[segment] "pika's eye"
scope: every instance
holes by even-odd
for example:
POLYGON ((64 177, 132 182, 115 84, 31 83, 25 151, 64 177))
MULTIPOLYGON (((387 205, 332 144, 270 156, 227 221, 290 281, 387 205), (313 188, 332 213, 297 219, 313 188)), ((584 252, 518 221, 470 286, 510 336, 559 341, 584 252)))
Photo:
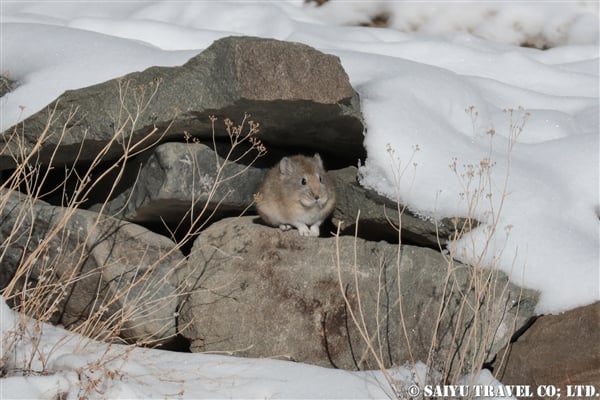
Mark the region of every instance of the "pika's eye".
POLYGON ((323 183, 322 182, 322 177, 319 175, 318 174, 319 182, 323 183))
POLYGON ((303 185, 306 185, 307 183, 307 182, 306 178, 303 177, 301 181, 302 186, 303 185))

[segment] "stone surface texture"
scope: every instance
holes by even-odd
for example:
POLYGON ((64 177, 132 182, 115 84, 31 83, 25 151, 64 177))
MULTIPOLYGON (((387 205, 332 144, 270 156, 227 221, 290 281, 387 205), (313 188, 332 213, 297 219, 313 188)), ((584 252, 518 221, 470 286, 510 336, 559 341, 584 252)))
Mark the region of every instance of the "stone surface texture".
POLYGON ((252 357, 282 357, 308 363, 350 369, 371 369, 377 366, 352 318, 351 309, 386 366, 431 358, 432 363, 452 374, 469 367, 466 362, 459 366, 457 359, 447 358, 459 342, 464 345, 457 357, 481 357, 481 361, 491 359, 511 338, 514 326, 520 327, 531 317, 538 295, 510 285, 502 274, 481 272, 490 282, 478 303, 471 290, 473 269, 456 263, 449 274, 447 260, 438 252, 425 248, 401 246, 399 273, 397 268, 398 246, 347 237, 333 238, 305 238, 292 231, 286 232, 259 224, 253 217, 223 219, 205 230, 195 242, 188 263, 191 293, 181 307, 180 325, 187 327, 181 333, 190 340, 193 352, 223 352, 252 357), (476 321, 470 307, 480 309, 476 321), (348 295, 348 302, 344 301, 342 293, 348 295))

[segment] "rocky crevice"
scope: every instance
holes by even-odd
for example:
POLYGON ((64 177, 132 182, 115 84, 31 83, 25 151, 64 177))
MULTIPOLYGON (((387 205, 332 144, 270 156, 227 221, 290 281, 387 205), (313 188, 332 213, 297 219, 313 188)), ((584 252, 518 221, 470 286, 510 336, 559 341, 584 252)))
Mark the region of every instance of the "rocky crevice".
MULTIPOLYGON (((44 244, 46 253, 67 249, 52 279, 70 283, 75 265, 91 273, 72 287, 77 294, 64 299, 50 321, 68 325, 90 313, 90 304, 104 304, 100 299, 116 298, 105 311, 105 317, 128 309, 117 336, 133 343, 141 337, 150 337, 153 345, 255 357, 275 357, 347 369, 378 368, 352 318, 361 299, 367 331, 374 336, 388 366, 426 359, 449 376, 480 367, 458 362, 459 352, 489 366, 513 334, 531 318, 538 294, 512 286, 504 275, 452 262, 454 273, 447 275, 449 262, 439 250, 459 226, 477 222, 454 219, 429 222, 407 211, 399 214, 397 204, 358 185, 356 162, 365 158, 363 139, 364 126, 359 99, 338 59, 301 44, 254 38, 234 37, 222 39, 180 67, 155 67, 83 89, 65 92, 52 105, 23 121, 20 142, 6 132, 0 136, 0 171, 7 187, 0 194, 2 202, 0 240, 8 250, 3 254, 0 285, 6 287, 25 260, 59 223, 69 232, 84 230, 81 235, 55 235, 56 240, 44 244), (320 238, 299 237, 295 231, 285 232, 263 225, 251 207, 254 193, 266 170, 285 155, 320 152, 336 186, 338 203, 320 238), (36 159, 39 172, 53 172, 45 182, 13 183, 19 161, 11 155, 31 152, 51 110, 55 110, 54 121, 36 159), (74 208, 65 206, 87 172, 94 187, 74 208), (490 295, 473 302, 473 275, 488 273, 490 295), (247 126, 232 135, 247 113, 260 125, 260 133, 246 138, 247 126), (488 325, 480 327, 474 315, 464 311, 466 303, 477 306, 488 325), (146 106, 133 126, 122 110, 135 110, 141 103, 146 106), (144 151, 123 160, 123 142, 144 151), (242 136, 229 160, 247 154, 234 163, 226 163, 233 139, 242 136), (399 236, 391 222, 401 221, 401 260, 397 260, 399 236), (17 191, 31 193, 38 188, 46 195, 36 201, 17 191), (87 170, 101 149, 107 150, 102 162, 87 170), (358 237, 354 238, 356 217, 360 209, 358 237), (476 336, 485 328, 493 328, 485 338, 476 336), (340 225, 342 235, 337 239, 332 235, 340 225), (255 139, 268 150, 263 156, 255 139), (210 193, 217 179, 222 179, 215 191, 210 193), (431 346, 434 331, 438 337, 435 346, 431 346), (68 117, 75 106, 77 115, 68 117)), ((43 257, 29 259, 32 274, 47 279, 43 257)))

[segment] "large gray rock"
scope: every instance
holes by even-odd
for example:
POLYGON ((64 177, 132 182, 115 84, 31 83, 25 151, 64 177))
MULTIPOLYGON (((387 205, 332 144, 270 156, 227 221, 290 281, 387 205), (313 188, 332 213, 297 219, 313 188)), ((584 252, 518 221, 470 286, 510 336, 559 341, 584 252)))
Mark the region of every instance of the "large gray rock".
MULTIPOLYGON (((115 137, 105 156, 108 161, 122 155, 124 143, 134 145, 156 129, 152 136, 146 139, 144 147, 163 141, 183 141, 184 132, 203 138, 212 138, 210 115, 240 122, 246 112, 262 125, 262 140, 270 146, 297 146, 325 152, 333 148, 338 156, 354 160, 364 156, 363 142, 363 126, 357 94, 352 88, 338 58, 321 52, 302 44, 250 37, 229 37, 216 41, 207 49, 180 67, 155 67, 82 89, 67 91, 43 110, 27 118, 19 129, 23 131, 23 142, 19 144, 12 135, 0 135, 0 170, 15 167, 11 154, 20 154, 19 146, 25 149, 24 155, 31 150, 47 124, 50 111, 54 109, 54 119, 40 151, 40 162, 48 163, 52 154, 56 164, 72 164, 75 158, 84 163, 93 159, 115 137), (54 153, 57 144, 61 149, 54 153), (63 127, 67 128, 62 138, 63 127)), ((216 130, 217 138, 227 139, 225 130, 216 130)))
POLYGON ((471 360, 481 363, 490 359, 531 316, 537 299, 536 293, 513 286, 502 273, 479 271, 455 262, 449 270, 447 259, 431 249, 401 246, 399 273, 397 267, 398 246, 345 237, 339 237, 339 248, 336 252, 336 238, 305 238, 293 231, 287 232, 257 224, 251 216, 221 220, 205 230, 196 241, 188 260, 190 295, 181 305, 180 326, 185 327, 181 334, 190 339, 193 352, 227 352, 239 356, 262 357, 282 357, 308 363, 350 369, 379 368, 351 317, 350 309, 354 312, 386 367, 421 360, 451 376, 482 365, 471 365, 471 360), (478 290, 479 298, 475 298, 472 288, 474 276, 489 281, 478 290), (342 290, 348 295, 348 305, 343 299, 342 290))
POLYGON ((157 147, 137 172, 137 178, 133 186, 108 203, 107 213, 119 215, 128 220, 141 223, 158 223, 163 222, 173 226, 185 219, 197 218, 205 207, 204 217, 211 215, 213 211, 239 214, 252 204, 255 191, 264 173, 259 168, 227 160, 215 153, 212 148, 200 143, 166 143, 157 147))
POLYGON ((35 201, 21 193, 2 190, 0 194, 0 243, 1 287, 11 288, 3 294, 12 302, 23 307, 21 294, 27 298, 37 293, 36 307, 25 310, 39 319, 46 312, 45 319, 73 328, 79 326, 92 314, 102 316, 95 325, 88 324, 87 334, 102 338, 119 331, 122 338, 130 342, 138 341, 160 343, 169 341, 176 333, 176 321, 178 282, 174 273, 186 260, 173 242, 136 225, 82 210, 53 207, 42 201, 35 201), (21 288, 27 279, 28 295, 21 288), (20 278, 10 282, 16 271, 20 278), (55 310, 51 304, 52 299, 57 302, 55 310))
POLYGON ((342 234, 355 234, 356 218, 360 216, 358 223, 358 235, 363 238, 374 240, 398 241, 398 233, 397 228, 400 222, 402 243, 423 246, 438 249, 445 246, 448 239, 453 237, 458 232, 466 232, 477 226, 478 221, 459 218, 444 218, 436 222, 417 216, 409 210, 389 199, 361 186, 358 182, 357 177, 358 168, 354 167, 349 167, 329 172, 336 185, 337 203, 332 218, 335 226, 341 223, 342 234))

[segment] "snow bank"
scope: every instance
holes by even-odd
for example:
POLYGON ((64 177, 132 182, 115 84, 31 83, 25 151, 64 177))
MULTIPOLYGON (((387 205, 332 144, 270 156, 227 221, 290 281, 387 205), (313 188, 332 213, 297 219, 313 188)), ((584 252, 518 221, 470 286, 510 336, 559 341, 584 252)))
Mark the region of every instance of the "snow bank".
MULTIPOLYGON (((226 356, 171 352, 95 342, 48 324, 40 324, 12 311, 0 296, 1 333, 4 367, 10 376, 0 378, 0 395, 4 398, 18 399, 93 398, 187 399, 210 398, 307 398, 382 399, 389 398, 390 390, 381 372, 352 372, 325 368, 284 361, 264 359, 243 359, 226 356), (22 333, 22 340, 14 342, 10 340, 16 332, 22 333)), ((408 369, 391 370, 400 385, 414 384, 414 374, 408 369)), ((424 364, 417 364, 422 379, 425 368, 424 364)))
MULTIPOLYGON (((388 399, 394 396, 386 379, 380 371, 355 372, 324 368, 291 362, 265 359, 245 359, 216 355, 181 353, 95 342, 51 325, 39 323, 12 311, 0 296, 0 335, 3 339, 1 355, 7 375, 0 380, 0 397, 14 399, 54 399, 59 398, 120 399, 162 399, 167 398, 190 399, 242 398, 297 399, 388 399), (11 341, 16 333, 21 334, 21 340, 11 341)), ((397 387, 404 391, 414 388, 424 389, 427 367, 419 362, 412 368, 393 368, 388 371, 397 387)), ((500 385, 488 371, 462 378, 461 384, 468 386, 479 385, 500 385)))
POLYGON ((457 4, 453 1, 439 2, 423 1, 397 2, 382 1, 356 2, 350 3, 337 0, 331 0, 320 7, 315 7, 310 13, 329 23, 345 25, 369 24, 376 16, 385 19, 388 27, 406 32, 417 32, 432 35, 437 35, 455 32, 467 32, 486 39, 516 45, 526 44, 540 48, 558 46, 568 44, 598 44, 598 4, 591 2, 547 2, 542 5, 534 2, 509 2, 491 1, 457 4))
MULTIPOLYGON (((515 283, 540 290, 541 296, 537 311, 541 313, 559 312, 595 301, 599 298, 598 233, 598 76, 561 68, 565 65, 581 64, 581 59, 598 60, 598 50, 587 47, 554 52, 554 65, 546 64, 538 53, 523 49, 487 51, 482 62, 480 53, 462 45, 457 54, 470 62, 451 62, 442 54, 438 66, 431 66, 435 61, 419 54, 401 58, 360 55, 362 62, 377 66, 377 73, 355 84, 360 93, 368 130, 365 140, 368 157, 361 171, 361 183, 393 199, 398 199, 420 214, 432 218, 449 216, 474 217, 484 223, 459 243, 459 258, 466 262, 475 262, 489 238, 494 246, 484 261, 506 271, 515 283), (478 209, 471 210, 463 195, 468 179, 462 176, 472 164, 477 169, 483 159, 495 164, 490 171, 491 188, 481 195, 478 209), (486 231, 493 222, 499 226, 497 232, 490 237, 486 231), (511 131, 523 124, 523 132, 511 140, 511 131), (502 202, 501 215, 487 215, 490 210, 499 211, 502 202), (456 162, 456 170, 448 167, 456 162), (408 57, 422 62, 407 61, 408 57), (555 60, 562 55, 562 63, 555 60), (491 193, 491 202, 485 197, 491 193)), ((397 52, 405 55, 412 44, 399 43, 397 52)), ((350 64, 357 62, 355 54, 339 55, 350 64)), ((391 52, 388 44, 384 52, 391 52)))

